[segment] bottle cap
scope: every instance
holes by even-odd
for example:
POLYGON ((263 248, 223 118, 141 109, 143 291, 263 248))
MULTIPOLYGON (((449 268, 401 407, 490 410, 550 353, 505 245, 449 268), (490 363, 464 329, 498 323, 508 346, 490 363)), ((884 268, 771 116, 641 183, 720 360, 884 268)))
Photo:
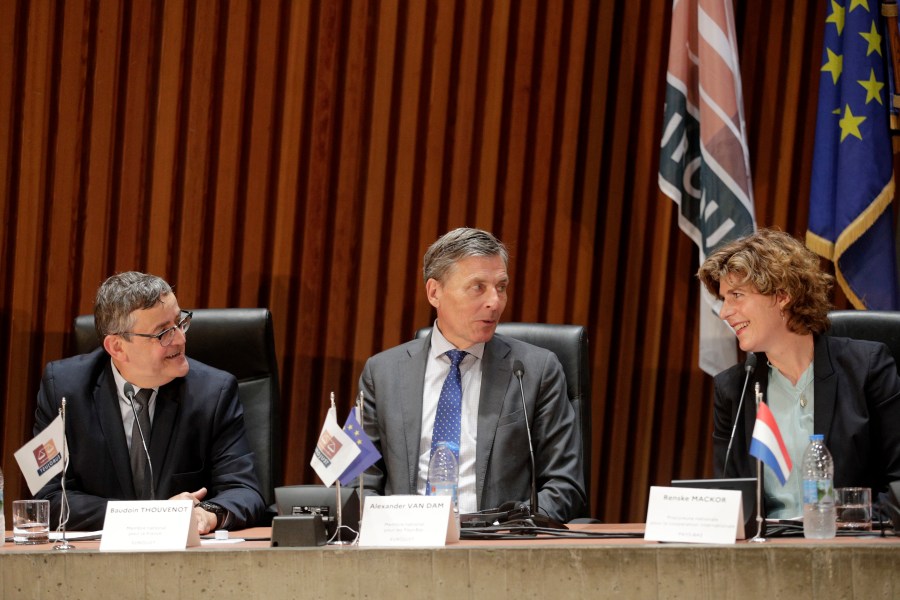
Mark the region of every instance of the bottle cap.
POLYGON ((810 441, 823 441, 824 439, 824 435, 822 434, 814 434, 810 435, 810 441))

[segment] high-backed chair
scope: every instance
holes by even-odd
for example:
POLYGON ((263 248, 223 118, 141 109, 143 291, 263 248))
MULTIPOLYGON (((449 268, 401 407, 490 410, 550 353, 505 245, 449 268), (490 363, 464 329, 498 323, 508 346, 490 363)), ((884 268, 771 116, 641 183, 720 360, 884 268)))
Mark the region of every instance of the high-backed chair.
MULTIPOLYGON (((243 407, 245 426, 250 447, 254 454, 254 461, 262 493, 267 505, 274 505, 274 488, 281 483, 280 394, 271 312, 264 308, 231 308, 227 309, 195 309, 188 333, 187 353, 190 357, 234 375, 238 379, 239 397, 243 407)), ((91 352, 100 344, 95 328, 93 315, 80 315, 74 320, 75 354, 91 352)))
POLYGON ((900 374, 900 312, 888 311, 848 310, 839 310, 828 313, 832 324, 827 333, 829 335, 881 342, 886 344, 894 358, 900 374))
MULTIPOLYGON (((590 508, 591 452, 591 388, 588 340, 585 328, 579 325, 512 322, 504 322, 497 325, 496 333, 510 337, 552 351, 560 360, 567 380, 568 396, 575 411, 577 423, 581 433, 583 470, 585 489, 587 499, 586 506, 590 508)), ((426 337, 430 332, 431 326, 417 330, 416 338, 426 337)))

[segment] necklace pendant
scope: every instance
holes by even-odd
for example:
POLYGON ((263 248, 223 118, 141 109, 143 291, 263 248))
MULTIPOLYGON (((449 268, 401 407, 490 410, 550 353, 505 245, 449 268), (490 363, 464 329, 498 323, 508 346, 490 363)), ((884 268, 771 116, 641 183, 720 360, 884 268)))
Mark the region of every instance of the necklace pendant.
POLYGON ((800 405, 804 409, 807 405, 807 398, 806 400, 805 394, 801 394, 799 399, 800 405))

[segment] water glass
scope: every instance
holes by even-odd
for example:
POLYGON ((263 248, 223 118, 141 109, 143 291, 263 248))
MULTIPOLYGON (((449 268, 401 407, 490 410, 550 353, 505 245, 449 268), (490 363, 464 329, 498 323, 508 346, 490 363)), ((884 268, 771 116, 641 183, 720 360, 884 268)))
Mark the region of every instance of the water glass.
POLYGON ((13 520, 13 539, 15 544, 36 544, 49 543, 49 523, 50 517, 49 500, 17 500, 13 502, 12 516, 13 520))
POLYGON ((849 531, 872 531, 872 512, 871 489, 863 487, 846 487, 835 489, 836 515, 836 525, 838 530, 849 531))

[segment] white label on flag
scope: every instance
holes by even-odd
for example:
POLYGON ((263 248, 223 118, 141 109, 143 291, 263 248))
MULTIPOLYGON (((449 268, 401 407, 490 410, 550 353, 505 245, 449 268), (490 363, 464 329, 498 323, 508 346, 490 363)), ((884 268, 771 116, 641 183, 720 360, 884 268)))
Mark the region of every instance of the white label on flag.
POLYGON ((58 415, 44 430, 13 454, 25 478, 31 494, 36 495, 44 485, 63 470, 63 451, 64 429, 62 418, 58 415))

